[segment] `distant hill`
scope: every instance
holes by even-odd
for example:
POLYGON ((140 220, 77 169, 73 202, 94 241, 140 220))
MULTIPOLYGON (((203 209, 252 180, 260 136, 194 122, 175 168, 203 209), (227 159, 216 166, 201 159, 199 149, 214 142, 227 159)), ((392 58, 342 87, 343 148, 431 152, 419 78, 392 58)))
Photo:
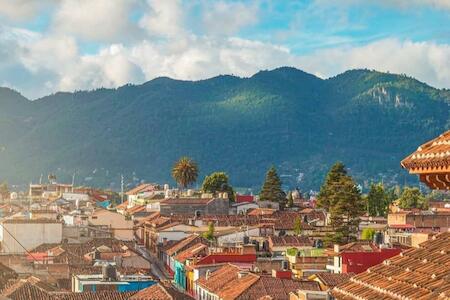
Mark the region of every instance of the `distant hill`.
POLYGON ((326 170, 337 160, 343 161, 361 184, 373 180, 383 180, 390 183, 416 182, 415 178, 399 168, 399 161, 420 144, 450 128, 450 91, 435 89, 410 77, 367 70, 351 70, 332 78, 324 80, 294 68, 285 67, 269 71, 262 71, 249 78, 221 76, 199 81, 183 81, 166 78, 158 78, 141 85, 128 85, 115 89, 102 89, 69 93, 57 93, 31 102, 10 89, 0 88, 0 180, 5 179, 12 183, 26 183, 39 180, 40 174, 56 173, 60 180, 70 180, 76 171, 76 184, 119 187, 120 173, 124 174, 128 184, 136 183, 140 180, 163 182, 170 181, 170 169, 174 161, 185 154, 194 158, 200 165, 201 177, 214 170, 223 170, 229 173, 234 186, 259 187, 269 166, 273 164, 277 166, 285 184, 291 187, 299 186, 303 189, 318 189, 326 170))

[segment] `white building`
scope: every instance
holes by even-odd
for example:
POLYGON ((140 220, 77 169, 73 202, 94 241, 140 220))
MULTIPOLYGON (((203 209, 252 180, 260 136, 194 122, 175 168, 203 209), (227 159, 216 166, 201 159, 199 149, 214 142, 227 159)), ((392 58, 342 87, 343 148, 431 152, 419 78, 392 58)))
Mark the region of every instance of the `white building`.
POLYGON ((86 202, 90 200, 90 198, 88 194, 80 193, 71 193, 67 192, 62 194, 62 198, 69 201, 74 201, 86 202))
POLYGON ((31 250, 44 243, 61 243, 62 239, 62 222, 54 220, 44 219, 6 219, 1 223, 0 228, 1 253, 17 254, 21 254, 31 250))
POLYGON ((220 231, 215 233, 216 240, 219 246, 233 246, 238 244, 242 244, 244 240, 244 237, 260 237, 260 229, 256 226, 244 226, 240 228, 233 228, 229 230, 220 231))
POLYGON ((259 206, 257 203, 251 202, 242 202, 240 203, 234 203, 230 209, 230 214, 233 215, 241 215, 246 214, 248 210, 253 209, 259 208, 259 206))

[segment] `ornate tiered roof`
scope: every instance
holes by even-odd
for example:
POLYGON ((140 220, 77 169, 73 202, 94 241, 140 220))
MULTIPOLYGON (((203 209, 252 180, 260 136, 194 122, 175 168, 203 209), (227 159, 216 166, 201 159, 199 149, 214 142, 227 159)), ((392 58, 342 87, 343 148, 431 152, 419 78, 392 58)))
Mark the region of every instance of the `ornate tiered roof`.
POLYGON ((427 184, 431 189, 450 189, 450 130, 449 130, 438 137, 422 145, 414 152, 401 161, 401 166, 406 169, 412 174, 417 174, 420 176, 420 180, 427 184))

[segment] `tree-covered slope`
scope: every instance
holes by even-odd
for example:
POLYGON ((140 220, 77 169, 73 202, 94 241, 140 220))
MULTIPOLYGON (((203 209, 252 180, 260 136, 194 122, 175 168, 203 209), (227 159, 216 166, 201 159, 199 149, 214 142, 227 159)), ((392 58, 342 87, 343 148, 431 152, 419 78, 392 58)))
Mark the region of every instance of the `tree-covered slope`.
POLYGON ((450 91, 438 90, 409 77, 366 70, 353 70, 325 80, 293 68, 280 68, 272 71, 262 71, 249 78, 222 76, 195 82, 159 78, 137 86, 129 85, 113 89, 54 94, 34 101, 29 101, 9 89, 0 89, 0 177, 16 183, 25 183, 38 180, 40 174, 54 172, 63 180, 68 180, 75 172, 77 184, 111 185, 118 189, 119 174, 123 173, 129 182, 141 180, 165 182, 170 180, 170 167, 181 156, 187 155, 199 162, 201 177, 214 170, 224 170, 230 174, 231 183, 238 186, 259 186, 268 167, 272 164, 278 166, 281 178, 287 185, 305 188, 317 188, 327 168, 336 160, 343 160, 360 179, 394 181, 403 183, 405 179, 414 179, 399 168, 399 161, 419 144, 449 128, 450 91))

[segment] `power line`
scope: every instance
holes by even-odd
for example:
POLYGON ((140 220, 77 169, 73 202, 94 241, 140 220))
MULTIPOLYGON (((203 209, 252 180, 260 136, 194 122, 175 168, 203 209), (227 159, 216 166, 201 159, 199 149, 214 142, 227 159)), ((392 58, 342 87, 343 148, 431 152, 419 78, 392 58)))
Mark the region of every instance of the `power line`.
MULTIPOLYGON (((34 261, 39 262, 33 255, 33 254, 26 249, 15 237, 3 224, 1 224, 2 228, 20 245, 25 251, 27 254, 31 256, 34 261)), ((51 272, 48 272, 48 275, 56 280, 58 279, 52 275, 51 272)))

